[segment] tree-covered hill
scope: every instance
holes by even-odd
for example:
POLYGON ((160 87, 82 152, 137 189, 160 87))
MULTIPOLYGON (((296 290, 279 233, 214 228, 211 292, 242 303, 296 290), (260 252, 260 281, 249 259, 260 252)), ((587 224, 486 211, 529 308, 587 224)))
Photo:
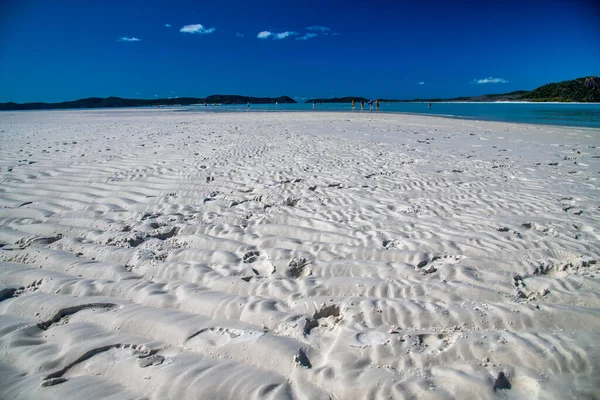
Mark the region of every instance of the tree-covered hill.
POLYGON ((552 101, 565 102, 600 102, 600 78, 596 76, 590 76, 588 77, 548 84, 542 86, 521 96, 522 100, 546 102, 552 101))

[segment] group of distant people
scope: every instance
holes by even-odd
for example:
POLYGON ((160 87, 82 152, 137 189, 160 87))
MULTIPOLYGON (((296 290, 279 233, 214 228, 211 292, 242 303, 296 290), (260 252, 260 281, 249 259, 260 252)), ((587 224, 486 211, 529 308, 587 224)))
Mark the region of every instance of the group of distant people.
MULTIPOLYGON (((367 102, 368 105, 370 110, 374 110, 373 109, 374 106, 377 112, 380 108, 380 101, 378 100, 371 100, 367 102)), ((363 110, 365 109, 365 101, 361 99, 360 104, 360 109, 363 110)), ((352 110, 354 110, 356 105, 354 100, 352 100, 351 104, 352 110)), ((313 109, 317 108, 316 107, 316 103, 314 100, 312 104, 313 105, 313 109)), ((248 102, 247 104, 247 108, 249 111, 250 107, 250 102, 248 102)), ((431 103, 428 103, 428 108, 431 109, 431 103)), ((278 102, 275 102, 275 106, 278 107, 278 102)))
MULTIPOLYGON (((375 106, 377 112, 378 111, 379 111, 380 104, 379 100, 371 100, 366 103, 369 105, 370 110, 373 110, 373 106, 375 106)), ((365 102, 366 101, 362 100, 360 102, 360 109, 363 110, 365 109, 365 102)), ((355 108, 355 102, 353 99, 351 104, 353 111, 355 108)))

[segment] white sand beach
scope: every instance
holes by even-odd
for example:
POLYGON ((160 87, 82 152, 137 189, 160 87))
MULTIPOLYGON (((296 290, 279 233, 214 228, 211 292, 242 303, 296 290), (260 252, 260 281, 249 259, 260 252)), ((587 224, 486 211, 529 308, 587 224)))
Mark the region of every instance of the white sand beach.
POLYGON ((600 134, 598 130, 460 120, 420 116, 367 113, 254 112, 200 113, 146 109, 0 112, 0 399, 543 399, 600 399, 600 134))

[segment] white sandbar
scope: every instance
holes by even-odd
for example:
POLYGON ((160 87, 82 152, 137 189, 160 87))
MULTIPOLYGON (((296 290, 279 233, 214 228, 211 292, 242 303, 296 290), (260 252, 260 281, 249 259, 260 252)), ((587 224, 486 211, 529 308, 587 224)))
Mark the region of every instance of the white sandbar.
POLYGON ((600 131, 389 114, 329 113, 192 113, 158 110, 0 112, 0 398, 60 399, 285 399, 491 398, 539 399, 592 398, 600 393, 600 190, 600 131), (502 372, 510 383, 502 382, 494 383, 502 372))

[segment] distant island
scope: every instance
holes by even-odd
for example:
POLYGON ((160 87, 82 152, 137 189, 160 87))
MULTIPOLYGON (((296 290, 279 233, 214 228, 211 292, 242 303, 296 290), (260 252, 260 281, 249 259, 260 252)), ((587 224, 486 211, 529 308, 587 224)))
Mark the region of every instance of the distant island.
MULTIPOLYGON (((436 98, 404 100, 390 99, 376 99, 383 102, 458 102, 462 101, 479 102, 518 101, 545 102, 600 102, 600 78, 596 76, 591 76, 582 78, 543 85, 532 91, 514 91, 509 93, 499 94, 488 94, 484 95, 450 98, 436 98)), ((324 99, 315 98, 307 100, 306 103, 350 103, 353 99, 355 102, 368 101, 365 97, 355 96, 357 97, 348 97, 324 99)))
POLYGON ((282 96, 275 98, 263 98, 235 95, 212 95, 205 98, 182 97, 178 98, 158 99, 129 99, 117 97, 100 98, 95 97, 56 103, 47 103, 39 102, 18 104, 13 102, 4 103, 0 103, 0 109, 5 111, 16 110, 66 109, 83 108, 103 108, 126 107, 155 106, 184 106, 196 104, 245 104, 249 103, 256 104, 273 104, 277 102, 283 104, 292 104, 297 102, 288 96, 282 96))
MULTIPOLYGON (((94 97, 65 102, 53 103, 36 102, 19 104, 14 102, 0 103, 0 111, 21 110, 96 108, 103 108, 153 106, 185 106, 197 104, 222 104, 226 105, 251 103, 252 104, 296 104, 295 100, 287 96, 282 96, 274 98, 265 98, 234 95, 212 95, 204 98, 186 97, 159 99, 129 99, 117 97, 100 98, 94 97)), ((577 79, 547 84, 530 91, 514 91, 509 93, 449 98, 430 98, 406 100, 388 99, 380 98, 376 100, 384 102, 459 102, 463 101, 478 102, 522 101, 539 102, 600 102, 600 78, 595 75, 577 79)), ((365 101, 370 100, 362 96, 348 97, 320 98, 309 99, 304 103, 347 103, 365 101)))

